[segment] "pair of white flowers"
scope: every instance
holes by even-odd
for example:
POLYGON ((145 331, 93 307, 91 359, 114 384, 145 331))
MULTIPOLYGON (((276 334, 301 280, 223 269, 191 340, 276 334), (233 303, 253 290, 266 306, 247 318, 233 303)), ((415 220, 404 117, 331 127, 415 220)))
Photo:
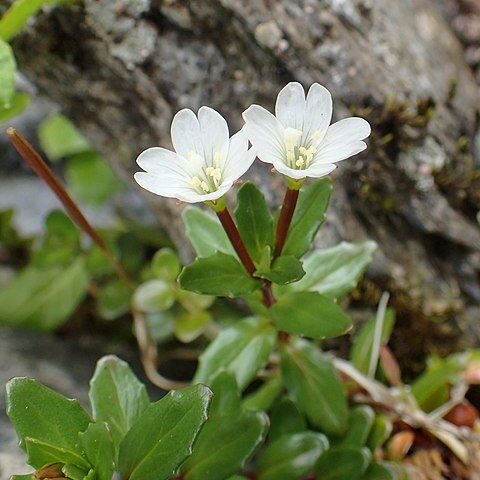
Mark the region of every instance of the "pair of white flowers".
POLYGON ((173 197, 185 202, 192 203, 218 200, 229 190, 235 181, 245 173, 257 157, 264 162, 272 164, 277 171, 295 180, 328 175, 336 168, 335 163, 355 155, 367 148, 363 140, 371 133, 370 125, 366 120, 356 117, 347 118, 330 125, 332 114, 332 100, 329 91, 317 83, 311 86, 306 97, 303 87, 297 81, 286 85, 278 94, 275 110, 275 116, 261 106, 252 105, 242 114, 246 124, 241 130, 230 138, 227 123, 219 113, 208 107, 201 107, 197 116, 189 109, 183 109, 175 115, 171 128, 172 141, 175 152, 159 147, 147 149, 137 159, 137 163, 146 172, 136 172, 135 179, 140 186, 155 194, 167 197, 173 197))

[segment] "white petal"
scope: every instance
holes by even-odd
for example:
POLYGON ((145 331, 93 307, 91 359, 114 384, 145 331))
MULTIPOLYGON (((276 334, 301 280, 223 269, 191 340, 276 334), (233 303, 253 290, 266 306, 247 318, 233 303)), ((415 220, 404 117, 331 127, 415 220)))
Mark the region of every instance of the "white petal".
POLYGON ((186 158, 188 158, 188 153, 193 151, 203 157, 204 153, 201 131, 199 122, 193 111, 188 109, 181 110, 174 116, 171 127, 171 134, 172 142, 176 152, 186 158))
POLYGON ((303 126, 306 105, 305 98, 305 93, 302 85, 297 82, 290 82, 278 94, 275 108, 276 116, 284 128, 293 128, 298 130, 302 130, 303 126))
POLYGON ((333 143, 329 144, 326 148, 322 148, 322 150, 315 155, 314 160, 314 165, 321 164, 338 162, 344 160, 365 150, 367 147, 366 143, 362 141, 356 141, 352 142, 343 144, 339 143, 333 143))
POLYGON ((239 178, 249 169, 256 157, 256 151, 254 148, 248 149, 248 139, 245 132, 245 127, 231 137, 227 158, 223 170, 223 182, 234 182, 239 178))
POLYGON ((262 107, 256 105, 252 105, 242 114, 246 124, 244 128, 248 138, 256 150, 258 158, 262 161, 269 163, 280 162, 285 162, 285 146, 283 136, 284 129, 275 116, 262 107))
POLYGON ((335 123, 329 127, 321 146, 334 142, 342 143, 365 139, 370 135, 371 131, 370 124, 362 118, 358 117, 349 117, 335 123))
POLYGON ((198 114, 198 119, 200 126, 205 158, 210 163, 213 159, 215 152, 219 152, 222 160, 224 160, 228 150, 229 132, 227 123, 223 116, 213 109, 208 107, 201 107, 198 114))
POLYGON ((294 179, 300 179, 305 178, 308 176, 305 170, 293 169, 289 167, 284 163, 283 162, 279 162, 277 163, 273 163, 274 168, 280 173, 294 179))
POLYGON ((324 164, 315 164, 311 166, 307 169, 304 171, 306 172, 308 177, 318 178, 321 177, 328 175, 334 170, 338 167, 334 164, 330 164, 326 163, 324 164))
POLYGON ((164 175, 184 177, 190 176, 189 169, 189 165, 187 160, 176 153, 160 147, 153 147, 146 150, 139 155, 136 161, 139 166, 144 170, 150 173, 161 176, 164 175))
POLYGON ((319 132, 316 135, 318 138, 314 145, 318 145, 324 137, 330 124, 332 115, 332 99, 328 90, 316 82, 309 89, 306 100, 306 106, 302 133, 303 143, 307 145, 307 142, 314 133, 319 132))

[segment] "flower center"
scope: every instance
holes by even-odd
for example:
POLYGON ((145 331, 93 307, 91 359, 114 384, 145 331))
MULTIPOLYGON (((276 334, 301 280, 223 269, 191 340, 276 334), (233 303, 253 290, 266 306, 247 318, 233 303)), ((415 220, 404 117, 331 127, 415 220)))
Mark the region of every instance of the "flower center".
POLYGON ((196 152, 191 151, 187 154, 189 159, 195 164, 196 168, 197 174, 187 178, 187 182, 200 194, 205 194, 217 191, 222 179, 222 172, 219 166, 220 164, 220 153, 216 151, 213 157, 213 165, 207 166, 205 160, 196 152))
POLYGON ((290 168, 299 170, 308 168, 313 161, 314 155, 317 151, 316 147, 312 145, 308 146, 308 144, 317 139, 319 135, 319 132, 314 132, 307 143, 307 146, 301 145, 302 135, 302 131, 292 128, 286 128, 284 134, 284 142, 286 149, 286 156, 287 164, 290 168))

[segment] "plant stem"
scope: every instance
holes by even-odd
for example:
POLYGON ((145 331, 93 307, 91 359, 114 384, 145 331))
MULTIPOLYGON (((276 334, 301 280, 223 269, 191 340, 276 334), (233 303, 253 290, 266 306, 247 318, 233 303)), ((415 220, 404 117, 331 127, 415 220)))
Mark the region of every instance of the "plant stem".
MULTIPOLYGON (((230 241, 241 261, 250 275, 254 276, 256 268, 249 254, 234 222, 227 208, 225 207, 215 211, 230 241)), ((268 308, 276 302, 276 300, 273 294, 270 282, 266 280, 261 288, 262 294, 262 301, 265 307, 268 308)))
POLYGON ((221 210, 215 211, 230 241, 242 263, 250 275, 253 276, 256 270, 256 268, 249 254, 234 222, 227 208, 226 207, 221 210))
POLYGON ((274 258, 276 258, 281 255, 296 206, 299 194, 299 189, 294 189, 289 186, 286 191, 277 226, 275 241, 274 258))
POLYGON ((39 177, 47 184, 63 205, 70 217, 82 231, 86 233, 92 240, 103 252, 111 264, 117 274, 126 285, 133 289, 133 285, 128 275, 122 266, 115 258, 102 238, 93 226, 89 222, 53 172, 44 161, 40 155, 35 149, 18 131, 11 127, 9 127, 6 132, 9 139, 17 151, 30 166, 39 177))

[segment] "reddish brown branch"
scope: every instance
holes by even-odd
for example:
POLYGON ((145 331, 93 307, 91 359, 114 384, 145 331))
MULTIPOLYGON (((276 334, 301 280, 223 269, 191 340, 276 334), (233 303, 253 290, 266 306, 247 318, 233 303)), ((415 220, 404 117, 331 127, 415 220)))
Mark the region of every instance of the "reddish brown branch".
POLYGON ((274 255, 274 259, 281 255, 296 206, 300 190, 288 188, 285 195, 277 227, 276 233, 274 255))

